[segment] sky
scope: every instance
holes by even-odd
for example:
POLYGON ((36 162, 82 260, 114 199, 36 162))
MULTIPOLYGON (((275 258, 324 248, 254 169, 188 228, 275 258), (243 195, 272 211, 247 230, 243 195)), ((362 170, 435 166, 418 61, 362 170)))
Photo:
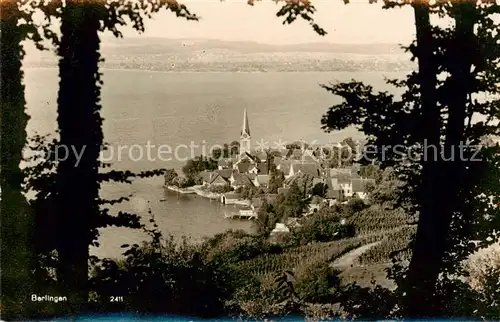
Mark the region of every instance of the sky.
MULTIPOLYGON (((317 10, 315 15, 317 23, 329 33, 322 37, 316 34, 306 22, 298 20, 291 25, 282 25, 283 19, 276 17, 276 13, 279 9, 279 5, 269 0, 258 2, 253 6, 249 6, 245 0, 226 0, 222 2, 218 0, 180 0, 194 13, 202 17, 200 21, 187 21, 165 11, 158 14, 151 20, 147 21, 144 36, 178 39, 182 38, 217 39, 232 41, 251 41, 270 44, 285 44, 319 42, 350 44, 377 43, 390 43, 407 44, 414 38, 414 20, 411 8, 383 10, 380 3, 376 4, 369 4, 367 0, 354 0, 347 5, 341 0, 320 0, 312 1, 317 10)), ((130 27, 123 28, 124 36, 135 37, 140 35, 130 27)))

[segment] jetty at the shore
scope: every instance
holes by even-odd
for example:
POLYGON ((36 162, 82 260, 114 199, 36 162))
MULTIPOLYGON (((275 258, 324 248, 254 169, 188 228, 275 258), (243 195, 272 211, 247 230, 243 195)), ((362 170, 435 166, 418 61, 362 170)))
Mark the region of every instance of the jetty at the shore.
POLYGON ((245 219, 249 220, 258 218, 257 217, 257 214, 252 210, 241 210, 237 213, 227 214, 224 215, 225 218, 230 219, 245 219))

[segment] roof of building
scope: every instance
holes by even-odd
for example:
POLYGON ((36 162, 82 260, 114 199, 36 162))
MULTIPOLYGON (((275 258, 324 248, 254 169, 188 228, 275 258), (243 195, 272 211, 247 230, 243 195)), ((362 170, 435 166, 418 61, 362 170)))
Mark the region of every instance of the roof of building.
POLYGON ((217 173, 216 172, 208 171, 205 170, 205 171, 200 172, 199 175, 204 182, 210 182, 217 173))
POLYGON ((254 156, 247 152, 245 152, 238 156, 235 162, 232 163, 236 165, 238 164, 246 160, 247 160, 251 163, 255 163, 255 159, 256 160, 254 156))
POLYGON ((241 162, 237 164, 237 168, 240 173, 243 173, 248 172, 252 165, 250 163, 246 162, 241 162))
POLYGON ((283 223, 276 223, 276 225, 272 232, 288 232, 291 230, 283 223))
POLYGON ((267 159, 267 153, 263 151, 257 151, 253 154, 254 156, 254 158, 262 161, 266 161, 267 159))
POLYGON ((331 190, 333 189, 328 189, 326 194, 326 198, 329 199, 339 199, 341 195, 341 191, 337 189, 331 190))
POLYGON ((233 169, 223 169, 221 170, 217 170, 218 174, 225 179, 229 179, 231 176, 233 172, 233 169))
POLYGON ((282 160, 279 165, 279 170, 281 170, 286 176, 290 172, 290 168, 292 163, 290 160, 282 160))
POLYGON ((367 185, 371 184, 373 185, 375 184, 375 180, 373 179, 357 179, 357 178, 351 180, 352 184, 352 191, 355 192, 366 192, 366 189, 367 185))
POLYGON ((232 185, 236 185, 240 186, 247 185, 251 185, 252 183, 252 178, 251 180, 247 174, 234 173, 233 176, 234 181, 233 181, 232 185))
POLYGON ((255 179, 260 185, 267 185, 269 182, 270 176, 266 174, 264 175, 257 175, 255 179))
POLYGON ((313 177, 318 177, 320 176, 319 169, 318 165, 315 163, 294 163, 292 165, 294 173, 298 173, 299 172, 305 174, 311 175, 313 177))
POLYGON ((305 155, 303 156, 302 156, 301 160, 308 163, 317 163, 318 161, 319 160, 315 157, 311 155, 305 155))
POLYGON ((268 167, 267 162, 263 162, 259 163, 257 167, 258 167, 259 174, 268 174, 269 170, 268 172, 268 167))
POLYGON ((324 183, 328 186, 328 190, 337 190, 339 189, 339 185, 338 180, 337 178, 325 178, 325 179, 324 183))
POLYGON ((212 184, 225 183, 229 182, 219 174, 216 174, 210 181, 209 183, 212 184))
POLYGON ((330 176, 345 175, 351 175, 352 173, 352 168, 332 168, 328 170, 330 171, 329 172, 330 176))
POLYGON ((299 219, 301 218, 293 217, 288 217, 286 224, 286 226, 291 227, 299 227, 301 226, 299 222, 299 219))
POLYGON ((336 174, 331 176, 331 178, 336 178, 339 184, 344 184, 351 183, 351 180, 352 176, 348 174, 342 173, 338 173, 336 174))

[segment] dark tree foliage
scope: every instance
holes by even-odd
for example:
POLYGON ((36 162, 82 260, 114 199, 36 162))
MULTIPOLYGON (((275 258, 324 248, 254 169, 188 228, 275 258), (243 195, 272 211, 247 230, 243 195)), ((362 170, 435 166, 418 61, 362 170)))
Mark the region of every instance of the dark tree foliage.
POLYGON ((280 217, 276 212, 275 207, 271 204, 264 198, 261 206, 258 211, 256 225, 257 223, 257 231, 259 235, 268 237, 270 233, 275 227, 276 223, 279 221, 280 217))
MULTIPOLYGON (((60 137, 60 143, 70 150, 83 151, 82 159, 77 163, 73 155, 58 165, 55 191, 58 234, 58 268, 59 281, 75 298, 70 300, 77 310, 87 302, 88 246, 92 239, 98 215, 98 156, 102 142, 101 120, 99 112, 100 89, 98 83, 101 84, 98 64, 100 60, 98 31, 110 30, 117 36, 122 36, 118 28, 126 24, 126 16, 132 21, 134 28, 140 31, 144 30, 144 18, 150 18, 152 14, 164 8, 173 12, 179 17, 196 20, 196 16, 191 14, 186 8, 175 1, 164 0, 142 1, 45 1, 27 1, 24 9, 31 13, 35 10, 41 10, 46 16, 48 24, 40 26, 45 37, 57 44, 60 57, 60 75, 61 79, 58 102, 60 137), (61 20, 61 40, 48 26, 55 17, 61 20)), ((32 39, 38 42, 42 39, 31 19, 25 19, 22 28, 32 35, 32 39)), ((13 53, 19 45, 19 41, 11 45, 10 52, 13 53)))
POLYGON ((168 169, 165 171, 164 178, 164 184, 167 185, 173 185, 178 177, 178 175, 175 169, 168 169))
POLYGON ((32 226, 26 200, 22 194, 21 185, 24 178, 20 168, 20 163, 22 159, 22 150, 26 141, 26 126, 28 118, 25 112, 25 102, 22 66, 23 51, 21 43, 26 38, 26 33, 19 24, 24 15, 18 7, 18 1, 1 1, 0 5, 1 35, 0 34, 1 58, 0 81, 1 85, 0 110, 1 162, 1 234, 2 238, 1 253, 1 264, 2 304, 5 310, 3 314, 7 319, 21 318, 26 310, 28 299, 26 295, 32 287, 30 269, 32 265, 32 247, 29 242, 32 226))
MULTIPOLYGON (((27 153, 32 157, 27 158, 28 166, 24 169, 25 177, 24 191, 33 196, 30 205, 35 223, 34 235, 32 240, 37 256, 37 266, 35 270, 36 290, 41 294, 50 290, 51 294, 56 295, 67 296, 67 290, 55 284, 55 275, 51 272, 59 262, 59 256, 53 256, 58 244, 58 234, 59 226, 56 214, 56 182, 58 161, 55 157, 55 152, 60 143, 55 139, 49 140, 48 136, 35 135, 29 142, 27 153)), ((135 214, 124 211, 112 211, 112 206, 125 201, 129 201, 129 196, 111 200, 99 198, 95 201, 98 206, 98 214, 91 223, 92 227, 89 233, 90 243, 94 246, 99 246, 97 240, 99 236, 98 229, 112 226, 136 229, 141 228, 140 217, 135 214)), ((99 184, 104 182, 131 183, 134 178, 145 178, 160 175, 164 170, 156 170, 133 173, 129 171, 123 171, 109 170, 110 164, 100 163, 100 171, 97 178, 99 184)), ((64 313, 59 306, 48 312, 38 311, 38 316, 64 313)))
POLYGON ((274 167, 273 166, 270 175, 268 187, 268 193, 275 194, 277 193, 279 188, 282 188, 285 181, 284 173, 274 167))
MULTIPOLYGON (((317 24, 314 20, 314 14, 316 11, 316 9, 310 0, 272 0, 278 4, 284 2, 284 4, 277 13, 276 16, 284 18, 283 24, 290 24, 297 20, 298 17, 308 22, 315 32, 321 36, 326 35, 326 31, 317 24)), ((261 0, 249 0, 246 2, 250 5, 254 5, 254 3, 261 0)))
POLYGON ((456 28, 439 28, 431 26, 428 20, 430 9, 423 2, 414 3, 417 25, 417 43, 407 49, 419 60, 419 70, 410 74, 405 80, 388 82, 407 91, 399 99, 386 92, 374 93, 371 87, 358 82, 344 83, 323 87, 334 94, 343 97, 346 102, 331 107, 323 119, 323 128, 328 131, 354 125, 368 136, 370 144, 378 147, 378 157, 383 167, 395 165, 398 173, 408 184, 406 199, 419 210, 419 223, 413 254, 404 288, 407 292, 406 310, 405 315, 431 317, 441 314, 442 297, 434 296, 440 273, 449 273, 458 267, 457 261, 477 248, 471 247, 470 240, 477 240, 477 227, 488 226, 487 232, 480 235, 486 245, 485 236, 491 235, 498 223, 498 210, 486 204, 490 197, 498 201, 499 188, 486 190, 482 183, 494 164, 498 164, 494 157, 495 151, 480 150, 481 161, 473 161, 480 139, 486 135, 498 135, 499 101, 495 97, 498 92, 498 63, 499 59, 498 26, 489 16, 499 10, 498 5, 492 4, 476 7, 474 1, 441 3, 435 10, 456 20, 456 28), (483 101, 474 97, 485 93, 492 98, 483 101), (472 116, 483 115, 485 121, 474 121, 472 116), (438 78, 439 73, 448 73, 447 77, 438 78), (490 214, 485 219, 483 208, 490 214), (483 191, 487 191, 486 197, 481 197, 483 191))
POLYGON ((186 164, 182 168, 183 173, 189 178, 196 178, 199 173, 203 171, 212 171, 218 169, 218 163, 212 158, 201 156, 188 160, 186 164))
POLYGON ((324 198, 326 197, 328 190, 328 186, 325 184, 320 182, 320 183, 315 184, 312 189, 311 194, 314 196, 318 196, 324 198))
POLYGON ((277 201, 277 213, 279 214, 279 218, 285 220, 291 217, 300 217, 303 213, 307 206, 308 200, 304 197, 304 193, 300 189, 297 183, 295 182, 291 184, 289 189, 284 197, 282 202, 277 201))
POLYGON ((383 171, 376 165, 370 164, 368 165, 363 165, 361 166, 358 174, 362 177, 365 178, 374 179, 378 185, 382 179, 382 177, 383 171))
POLYGON ((224 305, 239 284, 238 275, 233 268, 220 261, 210 259, 204 245, 198 246, 189 245, 186 240, 180 243, 175 242, 173 237, 164 238, 152 218, 153 228, 143 227, 144 231, 150 236, 151 240, 140 245, 123 245, 125 259, 121 261, 116 261, 109 259, 99 260, 93 257, 93 270, 90 286, 96 301, 97 309, 108 311, 117 310, 128 312, 157 313, 167 312, 182 315, 207 317, 218 317, 226 313, 224 305), (118 305, 109 302, 109 297, 116 294, 124 295, 124 301, 118 305))

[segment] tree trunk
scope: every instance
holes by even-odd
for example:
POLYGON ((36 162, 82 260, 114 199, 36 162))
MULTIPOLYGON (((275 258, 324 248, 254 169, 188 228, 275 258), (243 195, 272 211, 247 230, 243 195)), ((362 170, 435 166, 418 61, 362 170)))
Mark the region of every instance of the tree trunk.
MULTIPOLYGON (((455 94, 449 100, 449 119, 446 125, 446 134, 444 148, 447 158, 452 150, 456 157, 449 161, 442 160, 440 156, 428 155, 423 163, 422 176, 422 182, 419 193, 419 223, 414 247, 407 278, 407 315, 411 317, 421 317, 430 318, 438 316, 441 306, 435 295, 435 288, 442 268, 453 212, 460 207, 461 200, 457 200, 464 163, 458 159, 460 142, 463 142, 466 108, 468 96, 467 77, 470 73, 470 57, 464 53, 470 44, 471 36, 473 37, 473 25, 459 17, 457 21, 456 42, 458 47, 453 50, 452 74, 450 82, 455 94)), ((432 46, 427 45, 428 41, 432 41, 429 20, 429 11, 420 3, 414 5, 416 21, 418 46, 420 47, 419 66, 422 101, 422 109, 423 125, 426 134, 424 138, 428 146, 436 146, 441 153, 440 133, 441 129, 441 119, 436 102, 436 79, 437 71, 432 56, 432 46)))
POLYGON ((1 270, 2 318, 19 320, 27 318, 26 313, 30 303, 29 295, 32 291, 31 276, 30 269, 32 265, 33 255, 31 241, 32 224, 28 205, 22 193, 21 187, 24 177, 19 165, 22 159, 22 151, 26 142, 26 128, 28 117, 25 112, 25 102, 22 66, 22 48, 20 44, 23 38, 21 31, 18 26, 19 16, 17 1, 6 0, 0 2, 1 26, 1 65, 1 96, 0 100, 1 114, 0 118, 1 124, 1 211, 1 270))
POLYGON ((73 310, 80 311, 88 300, 88 275, 89 245, 92 241, 92 234, 98 214, 97 198, 99 193, 98 172, 99 167, 98 158, 103 139, 99 104, 100 96, 100 77, 98 69, 100 41, 98 33, 99 25, 98 15, 100 3, 88 1, 67 1, 63 11, 61 25, 62 38, 59 48, 59 60, 60 85, 58 99, 58 122, 60 133, 60 151, 65 148, 68 154, 66 160, 60 160, 57 175, 57 208, 59 239, 57 247, 59 259, 58 278, 70 296, 69 300, 73 310))
MULTIPOLYGON (((436 218, 435 214, 438 204, 434 201, 439 196, 437 182, 439 182, 439 167, 438 160, 432 156, 422 161, 422 181, 417 199, 419 206, 419 220, 415 243, 407 277, 406 293, 407 291, 406 314, 411 317, 426 316, 433 316, 432 303, 432 295, 434 291, 434 285, 437 265, 436 258, 431 254, 439 240, 438 230, 434 222, 436 218)), ((422 105, 421 121, 426 130, 422 137, 422 143, 430 146, 441 147, 440 141, 441 119, 439 110, 437 106, 437 95, 436 91, 437 81, 437 65, 433 54, 434 42, 431 28, 429 2, 424 0, 413 3, 417 40, 417 54, 422 105)))

